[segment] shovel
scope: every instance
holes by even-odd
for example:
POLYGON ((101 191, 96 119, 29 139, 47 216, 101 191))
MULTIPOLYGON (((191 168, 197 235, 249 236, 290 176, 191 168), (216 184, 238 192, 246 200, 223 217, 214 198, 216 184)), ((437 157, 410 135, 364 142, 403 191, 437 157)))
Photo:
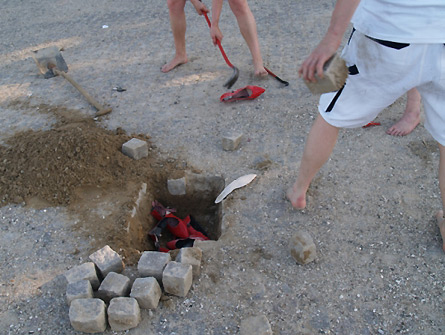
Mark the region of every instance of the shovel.
POLYGON ((98 117, 109 113, 113 110, 110 108, 106 108, 99 103, 87 92, 76 82, 74 81, 70 75, 66 73, 68 71, 68 67, 60 52, 59 48, 55 46, 50 47, 34 51, 33 57, 40 71, 44 76, 47 79, 60 75, 64 78, 71 84, 85 97, 87 101, 97 109, 95 116, 98 117))
MULTIPOLYGON (((227 65, 233 69, 233 73, 231 77, 223 86, 227 88, 228 89, 230 89, 237 80, 239 76, 239 72, 238 68, 233 65, 229 60, 219 40, 216 40, 217 44, 224 59, 227 65)), ((206 12, 203 13, 209 27, 210 29, 211 27, 211 23, 206 12)))

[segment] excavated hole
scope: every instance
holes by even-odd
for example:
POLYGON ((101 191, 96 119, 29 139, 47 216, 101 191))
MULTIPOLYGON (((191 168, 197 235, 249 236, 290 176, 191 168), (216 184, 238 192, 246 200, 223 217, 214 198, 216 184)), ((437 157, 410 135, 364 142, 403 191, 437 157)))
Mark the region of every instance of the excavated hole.
MULTIPOLYGON (((146 184, 143 184, 139 192, 138 198, 127 222, 127 230, 130 235, 130 241, 141 241, 145 240, 146 244, 141 247, 145 250, 155 250, 154 243, 149 239, 147 234, 157 223, 155 219, 150 215, 152 201, 156 200, 166 207, 176 208, 174 215, 182 219, 189 215, 191 215, 205 231, 211 240, 218 240, 221 235, 222 217, 222 205, 213 202, 224 187, 224 178, 216 176, 207 176, 191 173, 186 173, 185 177, 186 181, 186 195, 173 195, 168 191, 166 178, 155 184, 152 183, 150 189, 146 188, 146 184)), ((165 248, 166 242, 177 238, 172 235, 166 228, 162 234, 160 241, 165 248)))

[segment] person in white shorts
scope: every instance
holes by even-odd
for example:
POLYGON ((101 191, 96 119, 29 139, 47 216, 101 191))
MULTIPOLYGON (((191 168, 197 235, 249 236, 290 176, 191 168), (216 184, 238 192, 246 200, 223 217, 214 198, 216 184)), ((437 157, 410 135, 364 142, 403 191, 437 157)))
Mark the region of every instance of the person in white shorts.
POLYGON ((349 128, 360 127, 370 122, 384 109, 409 90, 416 88, 420 94, 424 105, 425 115, 425 127, 438 143, 440 152, 439 175, 439 185, 442 197, 442 209, 435 215, 442 237, 445 242, 445 222, 444 216, 445 202, 445 40, 445 0, 338 0, 333 11, 329 28, 321 42, 301 65, 298 73, 306 80, 315 81, 315 74, 323 77, 323 65, 337 50, 350 22, 353 22, 354 30, 342 54, 349 68, 349 76, 343 88, 336 92, 324 94, 320 97, 319 114, 311 129, 307 139, 297 178, 293 185, 286 193, 294 208, 303 209, 306 205, 306 193, 313 178, 329 158, 335 145, 340 127, 349 128))

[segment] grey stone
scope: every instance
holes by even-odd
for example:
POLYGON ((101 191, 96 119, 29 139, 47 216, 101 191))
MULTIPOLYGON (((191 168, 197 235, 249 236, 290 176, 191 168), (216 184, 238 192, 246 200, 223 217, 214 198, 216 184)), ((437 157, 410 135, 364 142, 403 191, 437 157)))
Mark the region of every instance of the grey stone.
POLYGON ((313 261, 316 257, 316 247, 311 236, 307 232, 303 231, 298 231, 292 238, 290 244, 290 251, 292 256, 299 264, 303 265, 313 261))
POLYGON ((184 176, 183 178, 177 179, 171 179, 167 180, 167 186, 168 190, 171 195, 185 195, 186 193, 186 179, 184 176))
POLYGON ((68 283, 66 291, 66 297, 68 305, 70 305, 72 301, 76 299, 87 298, 93 298, 93 290, 91 284, 89 280, 81 280, 76 282, 68 283))
POLYGON ((140 307, 146 309, 156 309, 162 294, 161 288, 157 280, 153 277, 148 277, 144 278, 137 278, 134 282, 131 290, 130 297, 135 298, 138 302, 140 307))
POLYGON ((348 69, 344 60, 336 54, 326 61, 323 67, 323 78, 321 78, 316 75, 316 82, 305 81, 305 83, 313 95, 314 94, 320 94, 330 92, 337 91, 342 88, 348 76, 348 69))
POLYGON ((138 272, 141 277, 155 277, 160 283, 162 280, 162 274, 166 265, 171 261, 171 254, 154 251, 145 251, 140 258, 138 264, 138 272))
POLYGON ((140 308, 136 299, 127 297, 119 297, 111 299, 108 309, 108 319, 110 326, 113 331, 123 331, 131 329, 137 327, 141 320, 140 308))
POLYGON ((71 304, 69 310, 69 316, 70 322, 73 328, 77 331, 88 333, 94 333, 103 332, 107 329, 106 314, 106 305, 102 300, 98 299, 75 299, 71 304))
POLYGON ((239 133, 234 133, 232 134, 227 134, 223 137, 222 142, 222 144, 223 150, 228 151, 232 151, 236 150, 239 146, 241 142, 243 135, 239 133))
POLYGON ((140 140, 136 138, 133 138, 122 145, 122 152, 126 155, 136 160, 143 158, 148 156, 148 145, 146 141, 140 140))
POLYGON ((192 265, 184 264, 174 261, 167 264, 163 273, 163 278, 162 280, 165 292, 181 297, 185 297, 191 287, 192 283, 193 276, 192 271, 192 265))
POLYGON ((107 302, 111 300, 112 298, 116 297, 120 297, 127 296, 130 290, 130 279, 124 275, 113 272, 110 272, 104 279, 99 288, 97 292, 100 298, 107 302))
POLYGON ((124 265, 122 259, 119 254, 112 249, 107 245, 102 248, 102 249, 98 250, 89 256, 89 258, 97 267, 100 271, 103 277, 106 277, 108 273, 113 272, 120 273, 124 270, 124 265))
POLYGON ((192 266, 193 273, 193 277, 195 277, 195 278, 200 275, 201 265, 202 254, 202 250, 200 248, 194 247, 186 247, 180 249, 176 259, 177 262, 185 264, 188 264, 192 266))
POLYGON ((272 330, 269 322, 266 316, 262 315, 260 316, 256 316, 250 317, 244 320, 242 320, 240 328, 240 335, 273 335, 272 330))
POLYGON ((98 288, 100 284, 97 274, 95 266, 93 262, 89 262, 82 264, 73 268, 64 273, 66 279, 67 279, 68 283, 71 283, 86 279, 90 281, 91 285, 94 290, 98 288))

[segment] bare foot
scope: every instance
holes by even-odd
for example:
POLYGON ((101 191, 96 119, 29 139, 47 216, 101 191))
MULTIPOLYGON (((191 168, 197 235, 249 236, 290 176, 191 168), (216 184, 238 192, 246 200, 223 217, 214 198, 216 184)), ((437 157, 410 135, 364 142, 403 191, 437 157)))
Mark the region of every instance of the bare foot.
POLYGON ((445 221, 444 214, 442 210, 439 210, 436 215, 437 223, 438 227, 439 227, 443 243, 443 249, 445 253, 445 221))
POLYGON ((286 195, 288 199, 291 203, 294 208, 297 209, 304 209, 306 206, 306 194, 299 194, 301 193, 297 191, 296 192, 295 187, 292 187, 287 190, 286 195))
POLYGON ((254 75, 257 77, 265 77, 269 74, 268 73, 262 65, 261 67, 255 68, 254 75))
POLYGON ((186 56, 175 56, 170 62, 164 65, 161 69, 162 72, 166 73, 170 71, 176 67, 180 65, 184 64, 188 62, 188 60, 186 56))
POLYGON ((388 135, 397 136, 403 136, 407 135, 411 132, 416 128, 420 121, 420 108, 417 107, 415 110, 406 110, 401 119, 396 123, 391 126, 386 132, 388 135))

